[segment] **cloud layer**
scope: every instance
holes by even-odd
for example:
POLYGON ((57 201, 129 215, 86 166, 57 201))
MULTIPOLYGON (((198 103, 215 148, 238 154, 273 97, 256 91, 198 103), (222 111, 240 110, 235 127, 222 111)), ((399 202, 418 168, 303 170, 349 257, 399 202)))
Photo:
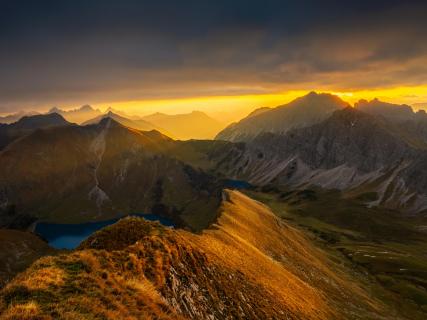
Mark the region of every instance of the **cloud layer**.
POLYGON ((272 92, 280 90, 314 88, 340 90, 364 89, 394 86, 427 84, 427 43, 425 39, 427 6, 425 1, 253 1, 249 0, 185 1, 80 1, 17 1, 2 2, 0 16, 0 111, 11 110, 29 105, 76 103, 205 95, 221 95, 272 92))

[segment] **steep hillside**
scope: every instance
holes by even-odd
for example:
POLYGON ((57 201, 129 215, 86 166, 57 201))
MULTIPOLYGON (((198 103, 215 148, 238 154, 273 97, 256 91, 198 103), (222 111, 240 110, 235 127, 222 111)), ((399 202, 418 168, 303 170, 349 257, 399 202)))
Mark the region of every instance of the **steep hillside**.
POLYGON ((95 234, 82 244, 79 250, 66 255, 42 258, 3 289, 0 293, 0 319, 26 318, 30 314, 34 317, 48 319, 60 317, 66 319, 91 318, 115 319, 119 318, 196 319, 405 319, 392 310, 371 297, 369 286, 355 279, 355 272, 337 265, 318 249, 299 231, 281 221, 266 207, 236 192, 227 192, 221 210, 222 214, 214 226, 200 235, 196 235, 180 230, 169 229, 137 218, 127 218, 95 234))
POLYGON ((265 109, 251 114, 239 122, 231 125, 219 133, 215 138, 219 140, 238 141, 250 141, 260 134, 269 132, 270 133, 282 134, 292 129, 307 127, 322 121, 329 117, 335 111, 346 107, 349 105, 336 96, 328 94, 318 94, 311 91, 308 95, 298 98, 290 103, 267 110, 265 109))
POLYGON ((143 119, 170 132, 174 138, 182 140, 195 139, 213 139, 218 132, 225 127, 221 123, 202 112, 198 111, 193 111, 193 112, 186 114, 169 115, 161 113, 157 113, 143 117, 143 119))
POLYGON ((84 105, 79 108, 70 110, 63 110, 59 108, 55 107, 49 110, 48 113, 57 113, 61 115, 68 121, 74 123, 80 124, 93 118, 100 116, 101 114, 100 110, 92 108, 90 105, 84 105))
POLYGON ((168 151, 174 141, 156 131, 142 132, 127 128, 111 119, 104 119, 99 124, 81 127, 72 126, 39 130, 11 145, 0 153, 0 202, 3 214, 7 214, 7 209, 13 206, 15 214, 24 214, 53 222, 82 222, 107 219, 130 213, 156 213, 168 216, 180 226, 184 226, 197 230, 207 226, 215 217, 220 198, 220 187, 212 177, 176 159, 168 151))
POLYGON ((2 149, 12 142, 38 129, 63 126, 70 125, 63 117, 56 113, 53 113, 48 115, 44 115, 24 116, 18 121, 11 124, 0 124, 0 150, 2 149))

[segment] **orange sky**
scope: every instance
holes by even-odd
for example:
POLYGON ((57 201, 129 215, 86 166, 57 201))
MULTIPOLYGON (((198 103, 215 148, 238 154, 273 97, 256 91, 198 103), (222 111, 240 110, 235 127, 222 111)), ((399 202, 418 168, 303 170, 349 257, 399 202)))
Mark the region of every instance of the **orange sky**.
MULTIPOLYGON (((194 110, 198 110, 206 112, 213 116, 221 119, 225 122, 235 121, 245 116, 256 108, 263 107, 274 107, 288 102, 311 91, 312 90, 294 90, 290 91, 264 94, 254 94, 240 95, 195 97, 163 99, 126 101, 121 101, 95 104, 94 107, 104 110, 108 107, 110 107, 124 111, 130 114, 140 115, 144 115, 156 112, 162 112, 172 114, 190 112, 194 110)), ((418 86, 389 88, 380 89, 345 91, 323 90, 317 90, 320 92, 327 92, 335 94, 352 104, 361 99, 372 99, 377 98, 383 101, 399 104, 403 104, 427 103, 427 85, 422 85, 418 86)))

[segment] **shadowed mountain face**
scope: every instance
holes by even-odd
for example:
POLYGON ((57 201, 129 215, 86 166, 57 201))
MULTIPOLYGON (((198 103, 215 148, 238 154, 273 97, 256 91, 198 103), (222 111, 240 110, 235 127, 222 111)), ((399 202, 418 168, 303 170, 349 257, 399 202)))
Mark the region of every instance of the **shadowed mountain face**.
POLYGON ((417 140, 421 141, 425 144, 427 141, 427 116, 425 111, 421 110, 415 113, 409 105, 399 105, 387 103, 375 99, 371 101, 362 100, 355 104, 356 109, 370 114, 375 116, 384 118, 399 127, 400 131, 407 136, 411 136, 413 141, 417 140))
POLYGON ((202 112, 198 111, 193 111, 193 112, 186 114, 166 115, 168 114, 157 113, 143 117, 143 119, 164 129, 171 133, 174 138, 182 140, 195 139, 213 139, 218 132, 224 127, 221 123, 202 112))
POLYGON ((136 218, 127 218, 92 235, 75 252, 41 259, 4 288, 0 293, 0 310, 7 320, 12 314, 19 318, 29 307, 34 317, 62 317, 66 315, 71 319, 104 317, 110 319, 132 317, 139 319, 232 319, 388 319, 396 313, 372 297, 366 285, 357 278, 358 272, 334 262, 300 232, 277 217, 265 206, 237 192, 226 191, 217 223, 211 228, 198 235, 181 230, 173 230, 136 218))
POLYGON ((69 126, 36 131, 11 145, 0 154, 0 202, 4 212, 13 207, 15 214, 24 214, 53 222, 81 222, 106 219, 132 213, 158 213, 169 217, 180 226, 186 226, 195 230, 205 227, 214 220, 220 197, 220 189, 214 178, 175 159, 169 151, 174 141, 156 131, 142 132, 127 128, 108 118, 95 125, 81 126, 69 126))
POLYGON ((215 138, 219 140, 225 140, 237 142, 240 141, 250 141, 261 133, 271 132, 270 133, 282 134, 292 129, 310 126, 326 119, 335 111, 346 107, 349 105, 337 97, 329 94, 319 94, 312 92, 307 95, 297 99, 285 105, 269 109, 263 108, 250 114, 250 115, 239 122, 231 125, 219 133, 215 138))
POLYGON ((29 112, 21 111, 16 113, 3 116, 0 116, 0 124, 10 124, 19 121, 22 117, 27 116, 32 116, 40 114, 37 112, 29 112))
POLYGON ((56 113, 45 115, 24 116, 17 121, 11 124, 0 124, 0 150, 2 149, 15 140, 28 134, 29 134, 38 129, 71 125, 62 116, 56 113))

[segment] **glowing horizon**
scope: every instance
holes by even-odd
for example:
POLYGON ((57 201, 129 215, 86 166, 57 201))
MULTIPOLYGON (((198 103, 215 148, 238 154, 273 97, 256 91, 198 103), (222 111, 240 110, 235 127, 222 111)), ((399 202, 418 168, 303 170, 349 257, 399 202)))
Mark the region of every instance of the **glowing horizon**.
MULTIPOLYGON (((224 119, 226 123, 233 119, 242 118, 254 110, 263 107, 275 107, 289 102, 308 93, 313 90, 292 90, 282 92, 263 94, 253 94, 229 96, 210 96, 179 98, 124 101, 119 101, 108 103, 100 103, 91 105, 95 108, 98 108, 103 111, 110 107, 134 115, 138 115, 142 116, 157 112, 169 114, 175 114, 186 113, 194 111, 201 111, 213 116, 218 115, 229 119, 224 119)), ((371 100, 377 98, 382 101, 397 104, 407 104, 411 106, 418 103, 427 103, 427 84, 418 86, 376 89, 364 89, 351 91, 319 90, 314 90, 318 93, 328 93, 336 95, 353 106, 354 103, 362 99, 371 100)), ((415 111, 421 108, 412 107, 415 111)))
MULTIPOLYGON (((158 112, 168 114, 179 114, 188 113, 194 111, 202 111, 225 123, 236 121, 246 116, 256 109, 264 107, 276 107, 287 103, 312 91, 320 93, 328 93, 336 95, 353 106, 354 103, 362 99, 371 100, 377 98, 382 101, 397 104, 406 104, 412 106, 415 111, 422 109, 427 109, 414 106, 416 104, 427 104, 427 85, 420 85, 416 86, 404 86, 388 88, 345 90, 311 89, 292 90, 277 92, 254 94, 222 95, 150 99, 144 99, 91 103, 84 103, 72 105, 59 105, 58 107, 64 110, 70 110, 78 108, 81 105, 88 104, 104 113, 109 107, 131 115, 138 116, 143 116, 158 112)), ((41 108, 30 108, 24 109, 21 111, 32 111, 47 112, 51 107, 45 107, 41 108)), ((10 114, 10 112, 2 115, 10 114)))

